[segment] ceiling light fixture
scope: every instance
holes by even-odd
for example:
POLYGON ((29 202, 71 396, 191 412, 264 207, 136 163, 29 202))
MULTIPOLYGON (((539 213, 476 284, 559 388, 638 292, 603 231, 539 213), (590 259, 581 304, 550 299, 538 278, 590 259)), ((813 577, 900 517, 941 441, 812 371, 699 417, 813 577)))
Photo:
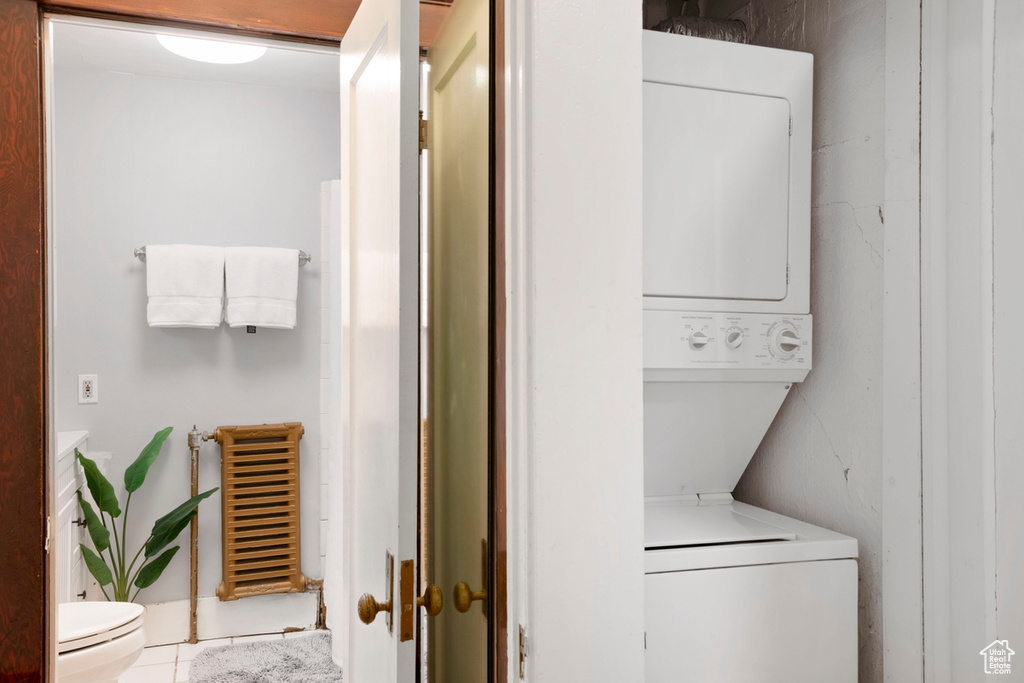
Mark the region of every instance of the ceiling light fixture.
POLYGON ((174 54, 193 60, 218 64, 238 64, 250 62, 260 58, 266 53, 267 48, 262 46, 195 38, 158 34, 157 39, 162 46, 174 54))

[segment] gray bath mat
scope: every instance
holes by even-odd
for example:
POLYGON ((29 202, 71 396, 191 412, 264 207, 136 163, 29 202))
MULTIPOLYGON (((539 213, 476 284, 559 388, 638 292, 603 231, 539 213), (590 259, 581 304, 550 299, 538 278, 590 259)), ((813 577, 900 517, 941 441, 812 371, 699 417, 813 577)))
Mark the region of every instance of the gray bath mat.
POLYGON ((339 683, 343 680, 341 669, 331 660, 331 636, 327 631, 311 635, 280 640, 251 642, 209 648, 199 652, 192 661, 189 674, 189 683, 339 683))

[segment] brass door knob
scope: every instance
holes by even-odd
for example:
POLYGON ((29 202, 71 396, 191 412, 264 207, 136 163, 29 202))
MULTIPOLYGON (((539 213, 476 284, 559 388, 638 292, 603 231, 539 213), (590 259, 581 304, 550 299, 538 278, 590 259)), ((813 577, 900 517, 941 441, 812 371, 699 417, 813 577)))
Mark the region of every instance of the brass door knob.
POLYGON ((417 606, 425 607, 427 615, 432 617, 437 615, 442 611, 443 603, 443 594, 440 588, 433 584, 428 584, 423 595, 416 599, 417 606))
POLYGON ((473 601, 481 600, 487 600, 487 590, 472 591, 469 585, 465 582, 460 582, 455 585, 453 592, 453 596, 455 608, 461 613, 465 613, 469 611, 473 601))
POLYGON ((371 624, 375 619, 379 612, 390 613, 392 606, 392 601, 388 600, 383 603, 378 603, 374 597, 368 593, 364 593, 359 600, 357 607, 360 620, 365 624, 371 624))

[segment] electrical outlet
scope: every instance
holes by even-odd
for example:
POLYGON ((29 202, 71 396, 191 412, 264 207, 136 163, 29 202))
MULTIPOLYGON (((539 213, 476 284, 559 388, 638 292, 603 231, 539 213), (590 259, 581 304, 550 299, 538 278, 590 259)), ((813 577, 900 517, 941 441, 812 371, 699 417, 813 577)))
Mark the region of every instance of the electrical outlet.
POLYGON ((93 374, 89 375, 78 375, 78 404, 98 403, 98 386, 97 375, 93 374))

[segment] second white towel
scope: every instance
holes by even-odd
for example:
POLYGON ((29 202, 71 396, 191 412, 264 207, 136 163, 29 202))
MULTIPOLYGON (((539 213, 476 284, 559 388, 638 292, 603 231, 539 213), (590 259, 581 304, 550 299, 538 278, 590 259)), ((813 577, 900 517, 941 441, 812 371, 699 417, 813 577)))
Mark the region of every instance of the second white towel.
POLYGON ((296 326, 296 309, 298 278, 298 250, 292 249, 253 247, 227 247, 225 251, 225 277, 227 301, 225 318, 230 327, 254 326, 267 328, 292 329, 296 326))

